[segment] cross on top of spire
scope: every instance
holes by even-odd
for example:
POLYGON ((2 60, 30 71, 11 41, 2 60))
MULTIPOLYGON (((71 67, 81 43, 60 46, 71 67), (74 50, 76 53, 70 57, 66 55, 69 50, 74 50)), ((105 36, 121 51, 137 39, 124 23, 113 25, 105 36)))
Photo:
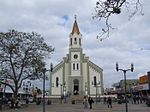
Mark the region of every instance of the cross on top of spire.
POLYGON ((75 13, 74 17, 76 21, 77 18, 77 15, 75 13))

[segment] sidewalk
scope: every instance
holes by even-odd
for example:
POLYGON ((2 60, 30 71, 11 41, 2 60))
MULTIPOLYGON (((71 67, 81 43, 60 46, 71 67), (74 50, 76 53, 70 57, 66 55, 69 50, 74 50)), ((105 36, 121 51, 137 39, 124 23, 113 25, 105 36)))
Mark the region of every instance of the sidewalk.
MULTIPOLYGON (((101 103, 95 104, 93 105, 93 109, 85 109, 83 108, 83 104, 79 103, 81 104, 58 104, 46 105, 46 108, 45 112, 125 112, 125 105, 124 103, 122 104, 113 103, 113 107, 111 108, 107 108, 107 105, 101 103)), ((43 112, 43 105, 30 104, 27 106, 25 106, 17 110, 11 109, 9 109, 1 111, 2 112, 43 112)), ((148 107, 144 104, 130 104, 129 102, 128 107, 128 112, 150 112, 150 107, 148 107)))

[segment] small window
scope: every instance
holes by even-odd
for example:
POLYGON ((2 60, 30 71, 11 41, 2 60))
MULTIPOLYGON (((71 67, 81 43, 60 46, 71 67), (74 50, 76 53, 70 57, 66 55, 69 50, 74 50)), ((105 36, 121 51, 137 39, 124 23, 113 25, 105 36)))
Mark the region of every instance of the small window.
POLYGON ((75 70, 75 64, 73 62, 73 70, 75 70))
POLYGON ((77 62, 77 71, 79 68, 79 64, 77 62))

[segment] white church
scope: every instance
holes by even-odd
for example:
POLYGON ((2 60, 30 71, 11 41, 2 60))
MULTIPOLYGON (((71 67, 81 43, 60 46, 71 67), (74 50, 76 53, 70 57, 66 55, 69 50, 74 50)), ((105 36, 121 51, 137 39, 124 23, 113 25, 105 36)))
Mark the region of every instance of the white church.
POLYGON ((67 56, 62 58, 64 59, 53 68, 53 71, 50 76, 50 96, 59 97, 63 95, 79 95, 83 96, 86 95, 90 96, 101 95, 103 94, 103 69, 98 66, 89 60, 89 57, 87 56, 83 53, 82 44, 82 34, 80 33, 76 18, 75 16, 75 20, 74 22, 72 31, 69 36, 69 53, 66 55, 67 56))

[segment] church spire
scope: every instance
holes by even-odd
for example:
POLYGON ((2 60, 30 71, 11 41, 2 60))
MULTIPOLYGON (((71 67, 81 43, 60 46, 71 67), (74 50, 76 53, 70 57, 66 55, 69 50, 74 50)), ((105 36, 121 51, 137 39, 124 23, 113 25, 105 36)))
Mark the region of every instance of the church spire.
POLYGON ((72 31, 72 35, 73 34, 75 33, 80 34, 79 30, 76 19, 77 17, 75 14, 75 19, 72 31))

